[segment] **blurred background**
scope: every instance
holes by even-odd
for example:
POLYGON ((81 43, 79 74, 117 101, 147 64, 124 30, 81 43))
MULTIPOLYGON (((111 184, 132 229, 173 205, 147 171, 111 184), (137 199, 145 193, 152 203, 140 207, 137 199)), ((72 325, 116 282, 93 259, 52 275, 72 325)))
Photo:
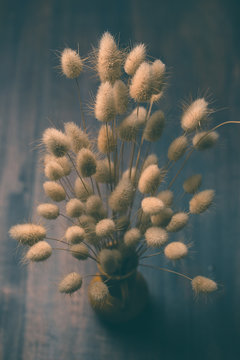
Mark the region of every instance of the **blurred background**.
MULTIPOLYGON (((235 360, 240 358, 239 344, 240 334, 240 165, 240 125, 229 125, 219 129, 220 139, 215 148, 204 153, 194 155, 173 189, 178 193, 183 179, 197 171, 203 174, 203 187, 216 189, 216 203, 208 213, 193 219, 185 234, 186 240, 192 244, 190 257, 175 266, 158 256, 150 260, 152 264, 165 266, 194 276, 199 274, 213 278, 220 284, 218 293, 206 299, 194 299, 189 282, 170 274, 150 269, 141 269, 148 282, 151 298, 150 305, 139 319, 128 325, 108 326, 98 320, 89 305, 87 298, 87 284, 76 294, 70 298, 60 295, 57 290, 58 281, 68 272, 78 271, 84 274, 94 274, 96 270, 92 261, 80 264, 64 254, 55 253, 47 263, 27 267, 21 264, 22 252, 14 241, 8 238, 8 229, 14 224, 37 219, 33 208, 43 199, 42 183, 43 179, 38 146, 43 130, 52 123, 61 125, 63 121, 79 121, 79 106, 75 84, 61 76, 59 69, 59 52, 68 46, 79 50, 81 56, 86 57, 98 43, 101 34, 108 30, 117 38, 123 48, 143 41, 147 46, 149 55, 160 59, 168 66, 169 84, 165 97, 158 106, 166 112, 167 126, 161 141, 153 149, 163 161, 170 142, 180 134, 181 103, 205 95, 215 112, 212 116, 212 125, 228 120, 240 120, 240 25, 239 21, 240 7, 239 1, 229 0, 172 0, 166 1, 158 0, 86 1, 76 0, 8 1, 0 0, 0 209, 1 240, 0 245, 0 359, 7 360, 85 360, 112 359, 119 360, 226 359, 235 360)), ((81 90, 90 128, 94 131, 97 123, 89 111, 99 82, 92 71, 87 72, 80 77, 81 90)), ((61 226, 48 225, 50 230, 57 234, 63 234, 65 223, 61 226)))

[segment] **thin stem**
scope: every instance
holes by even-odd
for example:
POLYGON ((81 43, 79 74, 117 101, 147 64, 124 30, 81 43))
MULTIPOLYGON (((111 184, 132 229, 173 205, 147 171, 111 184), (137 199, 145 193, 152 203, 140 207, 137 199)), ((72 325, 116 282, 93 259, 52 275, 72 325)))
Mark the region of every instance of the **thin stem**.
POLYGON ((80 88, 79 83, 77 78, 75 78, 76 84, 77 85, 78 95, 80 107, 81 116, 82 124, 85 131, 86 129, 86 125, 84 115, 82 103, 81 98, 80 92, 80 88))
MULTIPOLYGON (((81 252, 68 249, 64 248, 53 248, 53 250, 61 250, 73 253, 80 254, 81 254, 81 252)), ((95 261, 98 261, 96 259, 89 254, 88 253, 88 257, 95 261)))
POLYGON ((146 255, 140 258, 143 259, 147 258, 152 257, 163 254, 163 251, 160 252, 159 252, 152 254, 146 255))
POLYGON ((79 172, 78 171, 74 162, 68 153, 67 154, 67 155, 69 158, 76 172, 84 187, 87 193, 89 194, 89 192, 79 172))
POLYGON ((132 144, 132 149, 131 154, 129 168, 129 179, 131 179, 132 167, 133 163, 134 155, 136 144, 136 143, 134 140, 132 144))
POLYGON ((94 194, 95 192, 93 181, 92 176, 90 176, 90 177, 91 184, 92 188, 94 194))
POLYGON ((142 263, 138 264, 141 266, 148 267, 154 269, 163 271, 175 274, 182 277, 187 279, 188 280, 192 281, 193 279, 188 276, 184 274, 182 274, 178 272, 165 268, 155 266, 147 264, 140 264, 142 263))
POLYGON ((71 219, 65 215, 61 213, 59 213, 59 216, 61 216, 65 218, 71 222, 75 225, 77 224, 71 219))

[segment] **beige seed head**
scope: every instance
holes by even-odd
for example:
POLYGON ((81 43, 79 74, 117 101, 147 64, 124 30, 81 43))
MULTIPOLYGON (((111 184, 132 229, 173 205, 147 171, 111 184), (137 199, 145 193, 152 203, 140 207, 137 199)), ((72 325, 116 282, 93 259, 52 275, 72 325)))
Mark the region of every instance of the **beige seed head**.
POLYGON ((185 180, 183 184, 183 188, 186 193, 190 193, 192 194, 196 192, 199 188, 201 186, 202 180, 202 175, 200 174, 195 174, 185 180))
POLYGON ((138 171, 136 174, 136 169, 137 168, 133 167, 131 169, 131 177, 130 174, 130 170, 129 168, 123 172, 122 177, 122 179, 127 179, 131 178, 130 179, 135 186, 138 181, 138 177, 139 177, 138 171))
POLYGON ((126 112, 127 111, 128 99, 128 89, 124 82, 120 80, 117 80, 114 84, 113 89, 113 93, 115 105, 116 114, 122 114, 126 112))
POLYGON ((152 63, 152 67, 153 87, 153 94, 157 95, 158 94, 161 92, 164 85, 166 67, 161 60, 157 59, 152 63))
POLYGON ((93 306, 94 307, 100 307, 104 304, 107 299, 109 295, 109 291, 107 286, 104 282, 100 281, 96 281, 96 282, 90 284, 88 289, 88 293, 91 303, 93 306))
POLYGON ((185 227, 188 222, 189 217, 187 213, 182 212, 178 212, 173 215, 169 224, 167 225, 166 230, 170 232, 175 232, 179 231, 183 228, 185 227))
POLYGON ((119 126, 118 130, 118 134, 121 140, 128 141, 135 141, 138 133, 140 130, 144 128, 146 122, 146 118, 147 114, 146 109, 143 107, 139 107, 135 109, 134 109, 131 114, 124 119, 119 126))
POLYGON ((166 207, 170 207, 172 204, 174 196, 172 191, 170 190, 162 190, 164 191, 159 192, 157 196, 160 200, 162 200, 166 207))
POLYGON ((75 123, 71 122, 67 122, 64 124, 65 132, 71 145, 71 148, 73 152, 77 153, 83 148, 89 148, 90 146, 90 141, 89 141, 87 133, 81 130, 75 123))
POLYGON ((44 165, 46 166, 49 162, 53 161, 58 163, 62 168, 64 175, 67 176, 71 173, 71 165, 68 160, 65 156, 61 157, 56 157, 52 155, 48 154, 46 154, 44 158, 44 165))
POLYGON ((92 195, 87 199, 86 204, 86 210, 87 214, 94 216, 101 214, 103 207, 103 203, 100 197, 96 195, 92 195))
POLYGON ((158 165, 158 159, 156 155, 154 154, 150 154, 150 156, 149 154, 143 164, 142 169, 143 172, 149 165, 158 165))
POLYGON ((202 276, 196 276, 196 277, 192 279, 192 287, 194 291, 196 294, 201 293, 209 293, 217 290, 217 283, 210 279, 202 276))
POLYGON ((219 137, 218 133, 214 131, 210 132, 203 131, 198 133, 193 137, 192 143, 196 150, 205 150, 210 148, 215 145, 219 137))
POLYGON ((93 192, 92 188, 88 182, 79 178, 78 177, 75 181, 74 189, 76 197, 80 199, 82 201, 86 201, 89 196, 93 194, 93 192))
POLYGON ((70 48, 65 48, 61 55, 61 66, 63 74, 68 78, 73 79, 78 77, 82 71, 83 67, 83 62, 78 53, 70 48))
POLYGON ((108 125, 102 125, 99 131, 98 136, 98 147, 99 151, 105 154, 107 154, 115 150, 116 146, 116 140, 113 134, 113 132, 110 126, 108 125))
POLYGON ((9 235, 23 245, 30 245, 30 246, 42 240, 46 237, 46 230, 43 226, 35 224, 29 223, 25 224, 21 224, 17 225, 11 227, 9 231, 9 235))
POLYGON ((37 213, 41 216, 49 220, 51 220, 56 219, 59 215, 59 209, 57 205, 49 203, 45 203, 38 205, 37 209, 37 213))
POLYGON ((110 183, 113 178, 114 171, 114 167, 113 162, 110 162, 111 172, 111 174, 109 168, 109 163, 107 158, 106 158, 102 160, 98 160, 97 163, 96 173, 94 175, 95 180, 99 183, 110 183))
POLYGON ((25 258, 30 261, 37 262, 43 261, 47 259, 51 256, 52 252, 52 247, 45 241, 40 241, 38 242, 32 246, 30 248, 27 253, 26 252, 25 258))
POLYGON ((130 96, 138 103, 144 102, 148 102, 150 100, 153 93, 153 80, 152 69, 151 65, 146 62, 143 62, 138 68, 135 73, 132 79, 129 91, 130 91, 130 96))
POLYGON ((71 294, 80 289, 82 285, 82 276, 75 272, 72 272, 63 278, 58 287, 60 292, 62 293, 71 294))
POLYGON ((205 190, 195 194, 192 198, 189 203, 189 209, 192 214, 199 214, 207 210, 212 204, 214 199, 215 193, 215 191, 213 190, 205 190))
POLYGON ((115 41, 113 37, 109 32, 105 32, 100 40, 98 52, 97 63, 97 69, 101 82, 105 82, 108 81, 112 83, 119 79, 121 75, 122 55, 117 46, 115 41))
POLYGON ((167 258, 171 260, 177 260, 182 258, 187 255, 188 251, 188 247, 182 242, 178 241, 174 242, 173 242, 167 245, 164 250, 164 253, 167 258))
POLYGON ((138 44, 131 50, 127 57, 124 65, 124 69, 127 74, 131 76, 133 76, 136 71, 141 64, 142 63, 144 62, 146 55, 146 48, 144 44, 138 44))
POLYGON ((45 171, 45 176, 51 180, 55 181, 58 180, 64 176, 64 171, 61 165, 56 161, 49 161, 45 166, 44 173, 45 171))
POLYGON ((146 242, 149 247, 160 247, 166 243, 168 239, 168 235, 166 231, 163 229, 159 227, 151 227, 149 228, 148 228, 145 234, 145 236, 146 242))
POLYGON ((96 235, 99 237, 105 237, 111 235, 116 230, 114 221, 111 219, 105 218, 107 219, 100 220, 96 225, 96 235))
POLYGON ((108 249, 104 249, 100 251, 98 258, 98 260, 104 272, 110 275, 111 275, 117 272, 119 269, 121 265, 122 260, 122 256, 119 250, 115 249, 112 250, 108 249))
POLYGON ((85 177, 89 177, 96 173, 96 169, 97 163, 96 165, 96 160, 95 156, 91 150, 84 148, 82 148, 79 152, 76 159, 76 165, 78 170, 84 178, 85 177))
POLYGON ((168 208, 166 207, 157 214, 151 216, 151 221, 154 226, 157 226, 166 227, 169 223, 170 222, 173 215, 173 210, 170 208, 168 208))
POLYGON ((208 108, 208 104, 205 100, 204 98, 200 98, 196 100, 184 111, 184 112, 181 119, 181 125, 184 131, 190 132, 196 129, 202 122, 206 118, 209 111, 208 108))
POLYGON ((159 198, 155 197, 147 197, 142 200, 141 205, 143 212, 148 214, 150 215, 154 215, 158 213, 164 208, 164 204, 159 198))
POLYGON ((146 126, 144 130, 144 139, 151 142, 157 141, 161 136, 165 125, 165 120, 164 113, 160 110, 158 110, 153 113, 147 122, 146 126))
POLYGON ((110 195, 109 198, 109 205, 112 210, 117 212, 121 212, 126 211, 128 207, 131 203, 133 198, 134 192, 134 188, 132 183, 129 179, 125 178, 120 180, 116 187, 110 195))
POLYGON ((174 161, 174 162, 180 159, 184 154, 187 148, 188 143, 187 138, 186 136, 181 136, 177 138, 170 144, 168 151, 168 158, 170 161, 174 161))
POLYGON ((45 183, 44 181, 43 187, 46 195, 52 199, 54 201, 59 202, 65 200, 66 196, 66 194, 64 188, 59 184, 53 181, 46 181, 45 183))
POLYGON ((83 228, 79 226, 73 225, 75 226, 72 226, 68 227, 65 233, 65 237, 68 243, 71 244, 77 244, 83 241, 84 240, 85 232, 83 228))
POLYGON ((77 258, 79 260, 86 260, 88 258, 89 254, 89 253, 88 249, 86 245, 82 243, 78 244, 75 244, 71 246, 70 245, 70 250, 73 257, 77 258))
POLYGON ((70 148, 70 144, 69 140, 65 134, 59 130, 58 130, 54 128, 49 128, 44 131, 43 135, 42 140, 46 147, 48 151, 52 154, 57 157, 61 157, 65 155, 70 148))
POLYGON ((129 230, 124 234, 124 244, 128 247, 134 247, 138 245, 141 238, 141 233, 139 229, 137 228, 133 228, 129 230))
POLYGON ((97 120, 104 122, 109 122, 113 120, 116 114, 114 96, 113 88, 109 82, 104 82, 106 83, 103 83, 99 86, 96 98, 95 107, 95 116, 97 120))
POLYGON ((160 184, 162 180, 162 175, 160 170, 157 165, 153 164, 153 165, 148 166, 142 173, 139 180, 138 187, 139 191, 144 194, 151 194, 155 192, 160 184))
POLYGON ((81 216, 85 209, 85 207, 83 203, 78 199, 77 198, 73 198, 68 201, 66 205, 66 212, 67 216, 75 218, 81 216))
POLYGON ((152 226, 149 215, 141 211, 138 212, 137 222, 136 226, 137 226, 142 234, 144 234, 148 228, 152 226))

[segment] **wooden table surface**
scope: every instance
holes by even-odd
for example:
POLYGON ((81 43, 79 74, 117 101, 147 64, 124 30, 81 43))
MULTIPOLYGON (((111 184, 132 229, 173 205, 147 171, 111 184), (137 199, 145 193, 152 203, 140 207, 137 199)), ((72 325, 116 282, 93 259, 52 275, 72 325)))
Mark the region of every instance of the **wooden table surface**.
MULTIPOLYGON (((51 122, 61 125, 63 121, 79 121, 79 109, 76 90, 72 82, 62 77, 56 67, 58 63, 56 51, 68 46, 76 48, 79 44, 80 54, 85 57, 97 43, 102 33, 107 30, 118 37, 123 46, 139 42, 147 43, 149 54, 166 62, 169 72, 169 86, 165 99, 160 104, 167 116, 167 128, 162 140, 153 150, 158 153, 161 161, 170 141, 180 133, 179 121, 182 101, 206 94, 216 112, 212 116, 213 125, 228 120, 240 120, 240 34, 239 15, 240 7, 238 1, 226 0, 179 1, 129 0, 116 1, 78 0, 7 1, 1 0, 0 5, 0 169, 0 218, 1 230, 0 253, 0 360, 96 360, 100 359, 129 360, 151 360, 200 359, 235 360, 240 358, 239 344, 240 336, 240 125, 229 125, 219 130, 220 138, 218 145, 207 153, 196 154, 185 169, 184 177, 198 171, 204 175, 204 188, 214 188, 217 194, 215 205, 207 214, 194 218, 185 234, 187 241, 192 243, 190 258, 175 266, 160 257, 152 260, 152 264, 165 266, 194 276, 200 274, 214 278, 220 285, 219 293, 207 299, 194 299, 189 282, 172 275, 148 269, 141 269, 148 282, 151 295, 151 303, 140 319, 131 324, 119 326, 108 326, 97 319, 87 301, 87 284, 76 294, 70 298, 59 295, 56 284, 65 273, 76 270, 84 274, 93 274, 96 270, 93 262, 80 263, 61 253, 54 254, 45 264, 21 265, 22 252, 8 235, 8 229, 14 224, 37 219, 34 207, 43 199, 42 184, 43 177, 37 147, 42 132, 51 122)), ((86 110, 98 84, 92 73, 85 73, 80 80, 86 110)), ((50 230, 57 234, 62 232, 65 222, 58 226, 50 225, 50 230)), ((88 124, 93 130, 97 123, 88 112, 88 124)), ((174 189, 178 193, 180 186, 180 180, 174 189)))

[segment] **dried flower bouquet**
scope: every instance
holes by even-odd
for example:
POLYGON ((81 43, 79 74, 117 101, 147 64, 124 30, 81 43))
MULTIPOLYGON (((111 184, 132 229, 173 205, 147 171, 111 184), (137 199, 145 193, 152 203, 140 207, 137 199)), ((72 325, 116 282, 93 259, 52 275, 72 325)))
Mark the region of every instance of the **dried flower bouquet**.
MULTIPOLYGON (((46 261, 51 255, 53 250, 61 249, 80 261, 91 259, 97 263, 98 272, 89 285, 89 299, 93 308, 113 319, 126 319, 136 315, 144 307, 147 297, 147 286, 142 276, 137 270, 138 266, 152 266, 140 261, 161 254, 173 261, 181 259, 188 254, 188 244, 183 241, 171 241, 171 233, 181 231, 188 223, 191 217, 207 210, 214 201, 214 190, 208 189, 199 191, 203 177, 199 174, 194 174, 183 182, 184 196, 190 196, 188 211, 176 211, 172 186, 188 159, 194 151, 202 151, 212 147, 218 139, 217 129, 221 124, 210 130, 208 121, 211 110, 207 101, 200 97, 184 108, 181 120, 182 134, 171 143, 167 151, 168 162, 160 167, 157 155, 151 153, 151 144, 161 137, 165 124, 164 113, 160 110, 152 111, 162 96, 165 89, 166 79, 166 67, 160 60, 148 61, 145 44, 138 44, 128 52, 119 49, 112 35, 106 31, 101 38, 97 49, 94 53, 95 67, 101 82, 97 92, 94 107, 94 114, 100 125, 97 139, 90 141, 81 101, 79 84, 77 79, 85 67, 86 60, 82 59, 76 51, 68 48, 61 53, 61 68, 65 77, 76 80, 81 108, 81 127, 70 121, 64 124, 64 132, 54 128, 46 129, 41 140, 45 147, 44 172, 48 180, 43 183, 44 192, 50 201, 39 205, 36 210, 42 218, 52 221, 60 217, 67 218, 69 224, 60 240, 48 235, 44 225, 30 223, 12 226, 9 234, 27 249, 25 259, 31 262, 46 261), (182 165, 170 182, 167 177, 169 170, 177 161, 182 161, 182 165), (53 245, 58 242, 59 248, 53 245)), ((209 293, 217 290, 217 282, 200 275, 192 278, 170 269, 157 268, 183 277, 189 281, 195 293, 209 293)), ((60 293, 72 294, 81 288, 83 276, 75 272, 66 275, 59 284, 60 293)))

